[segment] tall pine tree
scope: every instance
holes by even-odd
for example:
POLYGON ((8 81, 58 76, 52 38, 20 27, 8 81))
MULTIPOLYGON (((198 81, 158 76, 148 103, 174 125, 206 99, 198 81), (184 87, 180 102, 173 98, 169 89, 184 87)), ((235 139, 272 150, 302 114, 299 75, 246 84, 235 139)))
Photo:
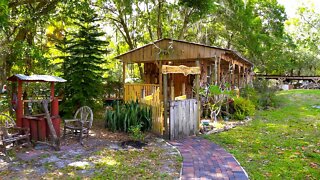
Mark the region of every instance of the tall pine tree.
POLYGON ((107 42, 101 39, 104 34, 99 27, 97 15, 93 13, 93 9, 89 9, 89 11, 81 12, 76 18, 74 24, 76 28, 74 31, 70 32, 58 47, 65 55, 63 58, 64 60, 62 66, 63 72, 63 76, 67 81, 64 86, 64 100, 62 106, 64 112, 68 114, 73 112, 81 106, 86 105, 94 108, 100 100, 101 103, 101 98, 103 94, 103 70, 101 66, 105 61, 102 56, 107 52, 106 50, 107 42))

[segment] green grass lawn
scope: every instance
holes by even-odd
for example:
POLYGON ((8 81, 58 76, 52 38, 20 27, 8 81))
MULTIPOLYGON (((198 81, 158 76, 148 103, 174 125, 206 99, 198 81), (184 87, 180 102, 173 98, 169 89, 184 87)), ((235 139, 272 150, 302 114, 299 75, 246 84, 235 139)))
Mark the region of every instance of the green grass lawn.
POLYGON ((320 110, 312 107, 314 105, 320 105, 320 90, 292 90, 279 92, 277 96, 281 102, 280 107, 274 110, 262 111, 257 112, 255 118, 248 125, 236 128, 232 130, 218 134, 213 134, 205 137, 222 146, 234 155, 248 173, 251 179, 320 179, 320 110))

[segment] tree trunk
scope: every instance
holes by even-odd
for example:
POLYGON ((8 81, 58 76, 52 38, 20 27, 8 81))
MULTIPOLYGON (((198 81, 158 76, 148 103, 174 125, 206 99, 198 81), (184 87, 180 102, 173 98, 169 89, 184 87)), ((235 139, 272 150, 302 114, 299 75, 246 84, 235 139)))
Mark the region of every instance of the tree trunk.
MULTIPOLYGON (((187 26, 189 22, 189 17, 191 13, 190 11, 188 12, 186 12, 185 15, 182 28, 181 28, 178 39, 181 40, 183 40, 184 35, 187 28, 187 26)), ((187 9, 186 11, 188 11, 187 9)))
MULTIPOLYGON (((155 41, 154 40, 152 29, 150 23, 150 21, 148 21, 147 28, 151 41, 155 41)), ((151 15, 149 9, 149 1, 147 1, 146 4, 146 9, 148 16, 149 19, 151 19, 151 15)))
POLYGON ((158 0, 158 8, 157 23, 157 36, 158 40, 162 38, 162 24, 161 13, 163 4, 163 0, 158 0))
POLYGON ((231 44, 233 37, 233 33, 232 35, 231 33, 230 38, 228 41, 227 45, 227 49, 230 49, 232 44, 232 42, 231 44))

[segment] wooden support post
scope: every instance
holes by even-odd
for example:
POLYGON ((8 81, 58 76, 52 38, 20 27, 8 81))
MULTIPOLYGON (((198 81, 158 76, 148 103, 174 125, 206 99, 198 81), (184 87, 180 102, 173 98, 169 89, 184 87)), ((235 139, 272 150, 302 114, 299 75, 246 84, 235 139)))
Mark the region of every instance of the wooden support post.
POLYGON ((209 77, 210 81, 206 83, 213 84, 214 84, 214 66, 210 60, 209 62, 209 67, 208 65, 209 71, 208 70, 209 74, 207 74, 211 77, 210 78, 209 77))
POLYGON ((229 64, 228 69, 229 67, 227 74, 229 73, 228 78, 228 80, 227 80, 230 85, 231 88, 232 86, 232 80, 233 68, 231 62, 229 62, 229 64))
POLYGON ((235 83, 235 65, 232 61, 232 70, 231 79, 231 83, 232 87, 230 88, 234 89, 235 83))
POLYGON ((249 83, 248 78, 249 74, 248 76, 249 70, 247 69, 245 69, 245 82, 247 86, 249 83))
POLYGON ((158 65, 159 71, 159 78, 158 76, 159 80, 158 78, 159 82, 158 80, 160 92, 160 101, 164 100, 163 99, 163 91, 162 82, 163 84, 162 75, 162 61, 159 61, 159 67, 158 65))
POLYGON ((242 72, 242 84, 241 82, 243 88, 244 87, 246 86, 245 79, 245 68, 243 65, 242 72))
POLYGON ((182 95, 185 95, 186 93, 185 81, 184 83, 183 81, 182 86, 182 95))
POLYGON ((51 82, 50 87, 50 100, 53 100, 55 92, 54 86, 54 82, 51 82))
POLYGON ((218 60, 218 65, 217 69, 218 67, 217 72, 217 84, 215 85, 220 85, 221 79, 221 57, 219 57, 218 60))
POLYGON ((17 123, 17 127, 22 127, 23 123, 22 121, 23 113, 24 108, 23 108, 22 91, 22 86, 23 82, 19 80, 18 81, 17 99, 17 103, 16 101, 17 105, 16 114, 17 120, 16 125, 17 123))
POLYGON ((123 72, 122 76, 123 88, 123 99, 125 103, 127 99, 126 94, 125 85, 126 73, 126 69, 127 63, 125 62, 123 62, 123 70, 122 74, 123 72))
POLYGON ((218 67, 218 63, 217 60, 218 62, 217 56, 215 56, 214 67, 214 84, 217 85, 218 81, 218 68, 217 65, 218 67))
POLYGON ((171 96, 170 94, 171 98, 169 98, 173 101, 175 96, 174 87, 174 74, 171 74, 170 88, 170 92, 171 96))
POLYGON ((168 81, 168 76, 167 74, 163 74, 163 96, 164 112, 164 122, 165 130, 164 134, 165 138, 169 138, 169 129, 170 129, 168 125, 168 93, 167 89, 168 85, 167 87, 168 81))
POLYGON ((55 95, 54 82, 51 82, 50 87, 51 87, 50 90, 51 88, 50 95, 50 99, 52 103, 51 108, 51 115, 53 111, 56 112, 56 109, 54 109, 58 107, 54 106, 53 107, 53 103, 55 95))
POLYGON ((241 81, 241 68, 238 64, 238 77, 237 81, 238 79, 237 85, 238 83, 238 89, 240 89, 241 84, 240 79, 241 81))
MULTIPOLYGON (((200 124, 200 111, 201 113, 200 107, 200 103, 201 105, 200 100, 199 94, 200 90, 200 74, 197 74, 195 80, 195 92, 197 103, 197 108, 198 112, 197 117, 197 123, 196 132, 198 135, 200 124)), ((198 59, 196 62, 196 66, 199 67, 200 67, 200 63, 198 59)))

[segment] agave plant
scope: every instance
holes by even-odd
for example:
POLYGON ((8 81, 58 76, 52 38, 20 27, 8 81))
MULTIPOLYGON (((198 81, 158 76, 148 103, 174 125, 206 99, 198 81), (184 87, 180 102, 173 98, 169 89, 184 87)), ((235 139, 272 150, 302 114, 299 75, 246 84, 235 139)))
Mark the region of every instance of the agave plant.
POLYGON ((128 132, 130 127, 135 126, 140 126, 142 131, 146 131, 150 129, 152 125, 151 118, 151 110, 148 106, 140 104, 137 102, 131 102, 124 104, 120 104, 118 101, 114 106, 112 110, 107 110, 105 116, 105 127, 108 128, 113 131, 119 131, 128 132))

